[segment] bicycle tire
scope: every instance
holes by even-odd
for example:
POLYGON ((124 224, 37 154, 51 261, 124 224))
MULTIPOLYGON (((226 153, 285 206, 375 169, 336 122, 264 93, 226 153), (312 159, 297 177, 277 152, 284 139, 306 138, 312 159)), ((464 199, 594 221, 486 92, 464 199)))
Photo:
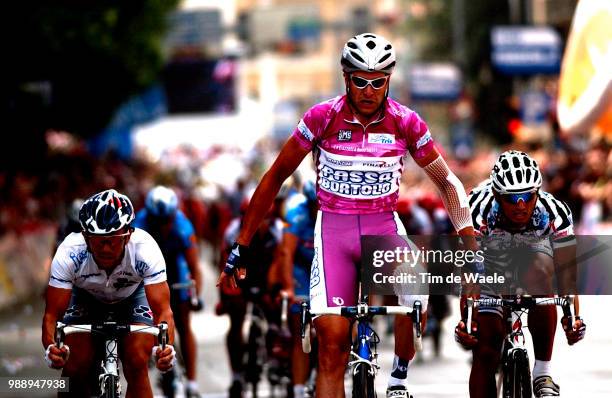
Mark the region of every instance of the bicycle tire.
POLYGON ((120 396, 117 390, 117 386, 120 381, 118 376, 110 375, 105 377, 103 389, 101 396, 103 398, 119 398, 120 396))
POLYGON ((262 380, 263 370, 263 358, 260 357, 260 347, 262 343, 263 334, 260 328, 256 324, 256 322, 252 322, 249 329, 246 368, 245 381, 252 386, 252 397, 257 398, 258 394, 258 383, 262 380))
POLYGON ((177 376, 174 369, 172 369, 166 373, 160 374, 160 381, 161 389, 163 393, 165 398, 174 398, 176 395, 176 388, 175 381, 177 376))
POLYGON ((503 371, 504 373, 504 387, 503 389, 504 393, 503 398, 531 398, 531 375, 529 367, 529 363, 526 350, 522 349, 517 349, 511 351, 506 357, 504 361, 503 371))
POLYGON ((521 384, 522 396, 530 398, 532 397, 532 380, 530 366, 527 351, 522 349, 523 354, 521 354, 520 359, 521 364, 520 368, 522 371, 521 380, 521 384))
POLYGON ((374 386, 374 375, 369 372, 369 367, 363 364, 357 364, 355 370, 353 374, 353 381, 352 398, 375 398, 376 394, 374 386))

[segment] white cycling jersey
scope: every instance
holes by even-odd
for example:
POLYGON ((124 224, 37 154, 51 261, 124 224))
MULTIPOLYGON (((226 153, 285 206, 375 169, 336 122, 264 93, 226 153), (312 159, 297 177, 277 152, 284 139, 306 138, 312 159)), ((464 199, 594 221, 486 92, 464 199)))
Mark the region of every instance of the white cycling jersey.
POLYGON ((166 281, 166 266, 162 253, 154 239, 146 231, 136 228, 125 248, 125 254, 120 264, 109 274, 99 268, 87 248, 85 240, 81 233, 72 233, 66 237, 59 247, 52 261, 49 285, 58 288, 71 289, 75 286, 86 291, 99 300, 105 303, 115 303, 129 297, 139 286, 143 281, 145 285, 158 283, 166 281))

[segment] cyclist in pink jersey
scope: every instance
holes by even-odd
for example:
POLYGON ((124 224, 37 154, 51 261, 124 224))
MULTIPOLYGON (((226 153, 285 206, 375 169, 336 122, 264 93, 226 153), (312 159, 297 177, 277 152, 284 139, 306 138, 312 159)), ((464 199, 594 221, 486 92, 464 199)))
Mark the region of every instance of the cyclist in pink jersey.
MULTIPOLYGON (((465 189, 436 149, 427 125, 418 114, 388 97, 390 77, 395 65, 395 53, 391 44, 381 36, 365 33, 352 38, 345 44, 341 59, 347 94, 316 105, 306 113, 255 191, 244 219, 243 226, 219 280, 231 277, 231 284, 246 277, 246 268, 240 261, 257 227, 284 181, 291 175, 308 153, 312 152, 317 166, 317 193, 319 208, 315 229, 315 255, 311 268, 310 296, 312 309, 330 306, 355 305, 357 297, 357 280, 361 254, 360 239, 361 235, 407 235, 395 211, 405 156, 408 152, 439 188, 452 221, 459 234, 470 238, 464 239, 470 248, 475 249, 476 245, 465 189)), ((347 362, 350 345, 348 338, 350 325, 348 320, 339 316, 325 315, 314 320, 320 347, 316 392, 321 397, 344 397, 344 366, 337 366, 347 362)), ((398 315, 395 327, 395 357, 386 397, 409 397, 406 385, 408 363, 414 356, 411 318, 398 315)), ((410 306, 418 299, 427 308, 427 296, 398 296, 399 304, 410 306)))

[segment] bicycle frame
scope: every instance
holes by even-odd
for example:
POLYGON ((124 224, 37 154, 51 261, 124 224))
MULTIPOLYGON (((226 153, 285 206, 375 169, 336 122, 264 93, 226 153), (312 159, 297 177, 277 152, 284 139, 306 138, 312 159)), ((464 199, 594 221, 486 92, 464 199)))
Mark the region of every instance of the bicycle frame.
MULTIPOLYGON (((100 391, 104 394, 106 382, 109 377, 114 377, 117 381, 119 376, 118 357, 118 340, 122 335, 130 333, 145 333, 158 337, 158 343, 163 351, 168 341, 167 333, 168 329, 167 323, 163 322, 156 326, 127 324, 122 324, 111 321, 107 321, 97 324, 85 324, 67 325, 59 321, 56 323, 55 340, 56 346, 62 348, 65 337, 71 334, 80 333, 99 334, 105 336, 105 354, 101 365, 102 371, 98 379, 99 381, 100 391)), ((119 383, 115 387, 118 396, 121 392, 121 387, 119 383)))

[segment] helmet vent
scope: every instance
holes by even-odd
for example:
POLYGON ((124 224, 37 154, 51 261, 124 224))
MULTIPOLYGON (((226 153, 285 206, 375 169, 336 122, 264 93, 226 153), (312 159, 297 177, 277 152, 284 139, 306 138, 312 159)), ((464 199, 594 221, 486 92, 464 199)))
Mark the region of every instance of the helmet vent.
POLYGON ((379 61, 379 63, 381 63, 388 59, 390 56, 390 54, 387 54, 383 56, 379 61))
POLYGON ((357 45, 353 42, 351 41, 350 40, 347 44, 348 47, 352 49, 357 49, 357 45))
POLYGON ((526 156, 523 157, 523 162, 526 167, 530 167, 531 166, 529 158, 526 156))
POLYGON ((366 45, 369 49, 374 49, 376 47, 376 43, 373 41, 371 40, 367 42, 366 45))
POLYGON ((351 51, 351 55, 356 59, 361 62, 364 62, 365 64, 365 61, 359 54, 354 51, 351 51))
POLYGON ((363 37, 368 38, 376 38, 376 36, 372 34, 363 34, 363 37))
POLYGON ((516 175, 517 182, 520 184, 521 182, 522 184, 523 178, 523 172, 522 174, 521 170, 517 170, 516 175))
POLYGON ((511 171, 507 171, 505 172, 506 178, 512 186, 513 184, 514 186, 514 179, 513 179, 511 171))
POLYGON ((513 157, 512 159, 514 167, 517 168, 521 167, 520 166, 520 162, 518 158, 517 157, 513 157))

